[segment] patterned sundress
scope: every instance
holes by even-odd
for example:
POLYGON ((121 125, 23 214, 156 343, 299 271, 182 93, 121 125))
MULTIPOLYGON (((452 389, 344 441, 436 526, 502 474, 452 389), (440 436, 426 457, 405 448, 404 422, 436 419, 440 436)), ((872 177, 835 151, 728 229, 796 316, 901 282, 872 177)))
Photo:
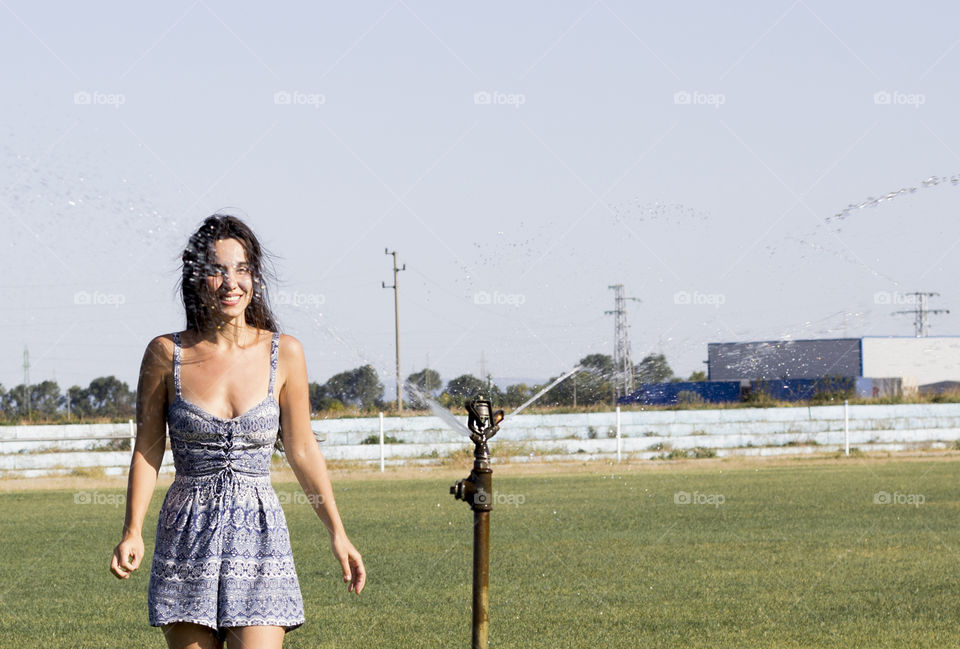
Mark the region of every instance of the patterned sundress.
POLYGON ((175 332, 174 371, 176 399, 168 408, 167 422, 176 472, 159 514, 148 593, 149 624, 155 627, 182 620, 208 626, 224 638, 226 626, 275 625, 291 630, 305 623, 302 598, 291 550, 285 517, 270 479, 270 461, 279 429, 279 404, 273 395, 278 358, 279 333, 272 334, 268 397, 248 411, 232 419, 220 419, 180 396, 181 340, 175 332))

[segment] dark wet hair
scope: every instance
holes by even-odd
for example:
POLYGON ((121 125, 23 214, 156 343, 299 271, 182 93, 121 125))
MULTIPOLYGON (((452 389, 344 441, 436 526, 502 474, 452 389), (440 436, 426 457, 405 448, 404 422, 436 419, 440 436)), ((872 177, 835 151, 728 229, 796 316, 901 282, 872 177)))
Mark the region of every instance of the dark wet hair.
POLYGON ((216 313, 219 307, 216 294, 210 290, 206 283, 206 277, 218 272, 213 263, 215 256, 215 245, 218 240, 235 239, 241 244, 245 251, 253 282, 253 296, 245 311, 245 318, 247 323, 258 328, 274 332, 279 331, 278 321, 270 309, 267 293, 267 284, 273 282, 273 275, 267 268, 270 258, 250 228, 238 218, 231 215, 218 213, 206 218, 190 238, 181 258, 183 264, 180 291, 185 310, 186 328, 202 333, 210 330, 219 325, 216 313))

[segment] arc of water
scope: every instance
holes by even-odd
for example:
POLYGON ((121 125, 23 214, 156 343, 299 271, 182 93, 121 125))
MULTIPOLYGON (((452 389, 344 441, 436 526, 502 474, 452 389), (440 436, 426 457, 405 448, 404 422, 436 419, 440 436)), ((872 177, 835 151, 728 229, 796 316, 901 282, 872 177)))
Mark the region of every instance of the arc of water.
POLYGON ((583 368, 578 365, 556 379, 546 387, 542 389, 516 409, 505 417, 504 421, 509 418, 516 415, 541 397, 554 387, 578 371, 579 371, 583 368))
MULTIPOLYGON (((455 432, 464 434, 469 437, 471 432, 460 419, 450 411, 428 396, 415 384, 407 382, 404 387, 418 399, 426 403, 432 414, 438 418, 455 432)), ((534 395, 512 412, 505 417, 504 421, 520 412, 535 402, 550 390, 563 381, 582 369, 579 365, 562 375, 534 395)))

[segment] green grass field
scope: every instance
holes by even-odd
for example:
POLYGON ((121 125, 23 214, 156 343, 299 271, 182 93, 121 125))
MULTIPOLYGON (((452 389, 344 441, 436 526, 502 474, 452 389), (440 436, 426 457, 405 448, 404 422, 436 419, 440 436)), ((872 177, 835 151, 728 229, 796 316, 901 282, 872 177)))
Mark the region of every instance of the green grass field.
MULTIPOLYGON (((494 474, 498 502, 492 514, 491 647, 953 647, 960 642, 960 505, 956 461, 866 461, 790 464, 691 462, 653 468, 643 464, 596 473, 525 476, 494 474)), ((287 636, 286 647, 469 647, 472 512, 449 495, 450 473, 426 473, 420 479, 343 479, 334 484, 349 533, 364 555, 370 579, 361 597, 347 596, 318 519, 288 482, 274 485, 284 499, 308 622, 287 636)), ((0 493, 0 647, 165 647, 160 631, 147 625, 146 594, 155 520, 164 490, 157 491, 148 514, 147 561, 131 579, 121 583, 106 567, 123 519, 123 506, 112 503, 123 490, 0 493)))

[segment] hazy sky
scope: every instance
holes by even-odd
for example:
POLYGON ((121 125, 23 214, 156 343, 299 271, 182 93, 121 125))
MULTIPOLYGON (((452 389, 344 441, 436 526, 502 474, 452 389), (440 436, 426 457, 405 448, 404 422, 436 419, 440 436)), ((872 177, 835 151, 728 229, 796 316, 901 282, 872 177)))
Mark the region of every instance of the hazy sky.
POLYGON ((183 310, 174 291, 182 246, 205 215, 227 208, 247 220, 278 259, 277 309, 284 330, 303 341, 312 381, 370 361, 388 384, 393 372, 394 339, 391 259, 383 249, 399 251, 402 373, 433 366, 446 381, 464 372, 480 373, 480 355, 501 384, 556 376, 588 353, 613 353, 612 283, 626 285, 631 343, 635 362, 650 351, 663 351, 678 375, 704 368, 707 342, 866 335, 912 335, 906 292, 938 291, 930 306, 954 311, 931 319, 935 336, 960 333, 958 186, 949 179, 960 172, 957 67, 960 62, 960 11, 956 4, 777 2, 746 3, 500 2, 247 3, 202 1, 154 3, 40 3, 0 0, 0 64, 2 68, 0 215, 3 237, 1 383, 8 388, 23 381, 23 346, 29 346, 32 383, 53 377, 64 387, 112 373, 134 386, 143 349, 152 336, 183 328, 183 310), (917 190, 832 220, 843 208, 902 189, 917 190))

